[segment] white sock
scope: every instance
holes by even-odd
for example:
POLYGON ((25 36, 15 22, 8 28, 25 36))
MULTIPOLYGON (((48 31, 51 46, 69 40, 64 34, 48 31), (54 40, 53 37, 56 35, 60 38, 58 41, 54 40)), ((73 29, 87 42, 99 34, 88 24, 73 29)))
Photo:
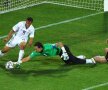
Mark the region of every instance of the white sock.
POLYGON ((23 61, 21 61, 24 55, 24 50, 20 50, 19 53, 18 62, 21 63, 23 61))
POLYGON ((86 59, 86 64, 90 64, 95 63, 91 60, 93 59, 86 59))
POLYGON ((86 59, 86 56, 82 55, 80 55, 75 57, 82 59, 86 59))
POLYGON ((3 54, 1 51, 0 49, 0 57, 4 56, 4 52, 3 54))
POLYGON ((21 59, 20 61, 16 63, 20 64, 22 63, 22 60, 21 59))

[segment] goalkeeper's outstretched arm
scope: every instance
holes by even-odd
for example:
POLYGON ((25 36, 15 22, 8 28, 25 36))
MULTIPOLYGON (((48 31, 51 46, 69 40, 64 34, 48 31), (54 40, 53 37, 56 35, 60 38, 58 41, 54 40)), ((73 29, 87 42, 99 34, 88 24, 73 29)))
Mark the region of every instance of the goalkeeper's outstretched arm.
POLYGON ((30 56, 26 56, 28 57, 23 58, 21 63, 27 62, 31 59, 30 56))

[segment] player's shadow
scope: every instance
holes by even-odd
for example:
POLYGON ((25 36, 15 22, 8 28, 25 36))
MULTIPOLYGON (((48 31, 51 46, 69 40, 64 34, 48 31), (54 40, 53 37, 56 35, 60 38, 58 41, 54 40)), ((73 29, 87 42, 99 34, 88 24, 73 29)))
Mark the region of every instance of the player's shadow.
POLYGON ((72 68, 68 66, 68 67, 63 68, 61 67, 60 67, 56 69, 46 69, 36 70, 32 69, 34 70, 30 70, 18 69, 20 70, 16 69, 11 70, 8 72, 12 74, 10 75, 14 75, 19 77, 20 76, 25 76, 23 77, 28 76, 26 77, 31 76, 35 76, 33 77, 37 76, 35 77, 42 76, 55 77, 62 77, 66 76, 66 72, 70 71, 72 68))
POLYGON ((0 64, 0 69, 1 67, 4 71, 5 69, 6 74, 7 74, 12 77, 13 77, 17 78, 15 77, 22 78, 23 79, 29 77, 27 76, 41 77, 41 76, 52 77, 52 78, 55 77, 59 78, 64 77, 68 75, 67 72, 69 72, 69 71, 74 69, 77 68, 82 68, 87 69, 92 68, 96 65, 59 65, 61 66, 55 69, 38 69, 34 70, 36 69, 30 70, 24 69, 20 69, 6 70, 4 65, 2 64, 0 64))
POLYGON ((67 73, 71 70, 78 68, 82 68, 87 69, 92 68, 95 66, 93 65, 71 65, 61 64, 57 64, 59 63, 58 60, 54 62, 54 60, 52 63, 52 60, 43 61, 45 60, 41 61, 38 62, 42 64, 43 65, 47 65, 45 64, 50 65, 53 63, 58 65, 60 67, 55 68, 57 67, 55 67, 48 69, 50 68, 46 69, 42 68, 37 69, 39 68, 29 69, 28 67, 25 69, 20 68, 22 69, 20 69, 6 70, 5 67, 6 60, 2 60, 2 62, 0 62, 0 67, 4 72, 5 73, 9 76, 12 77, 17 78, 15 77, 22 79, 22 80, 25 79, 26 80, 29 76, 38 77, 44 76, 49 77, 53 77, 51 78, 55 77, 59 78, 64 77, 68 75, 67 73))
POLYGON ((73 66, 63 65, 62 65, 58 68, 48 69, 50 68, 46 69, 42 68, 44 69, 33 69, 29 70, 31 69, 27 70, 29 68, 25 69, 21 69, 23 68, 18 69, 6 70, 5 67, 5 62, 4 60, 1 64, 0 62, 0 68, 4 71, 6 71, 4 72, 10 76, 15 77, 13 76, 17 77, 21 77, 20 78, 22 77, 25 78, 29 76, 35 76, 33 77, 38 76, 42 76, 55 77, 62 77, 67 75, 65 73, 71 70, 72 68, 71 67, 73 66))

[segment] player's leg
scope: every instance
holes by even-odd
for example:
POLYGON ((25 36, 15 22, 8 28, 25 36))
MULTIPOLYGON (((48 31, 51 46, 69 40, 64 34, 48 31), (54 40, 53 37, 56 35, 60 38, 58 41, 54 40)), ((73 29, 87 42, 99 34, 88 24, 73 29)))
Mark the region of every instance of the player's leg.
POLYGON ((93 57, 95 61, 100 63, 104 63, 108 62, 108 48, 105 48, 105 51, 106 55, 104 56, 97 56, 93 57))
POLYGON ((24 55, 24 50, 26 46, 26 42, 22 42, 19 44, 20 52, 19 50, 18 62, 20 63, 24 55))
POLYGON ((62 48, 61 51, 59 54, 59 55, 64 62, 67 63, 71 54, 70 50, 69 49, 65 44, 62 51, 62 48), (63 54, 65 52, 67 56, 68 54, 68 56, 67 60, 63 54))
POLYGON ((1 50, 0 51, 0 57, 4 56, 4 54, 8 52, 11 48, 7 46, 6 46, 1 50))
POLYGON ((16 41, 18 41, 14 38, 11 38, 6 44, 4 48, 1 50, 0 51, 0 56, 4 56, 5 52, 6 53, 12 48, 16 46, 16 41))
POLYGON ((108 62, 105 57, 106 56, 97 56, 93 57, 95 61, 100 63, 104 63, 108 62))
MULTIPOLYGON (((71 52, 68 46, 66 45, 64 45, 64 48, 69 57, 69 59, 68 60, 64 60, 62 57, 62 60, 67 64, 75 64, 82 63, 86 63, 86 61, 81 61, 80 63, 80 59, 75 57, 71 52)), ((63 51, 61 51, 59 55, 61 56, 63 53, 63 51)))
MULTIPOLYGON (((62 60, 67 64, 90 64, 88 63, 92 64, 95 64, 95 60, 91 59, 82 59, 78 58, 73 55, 68 47, 69 46, 64 45, 64 47, 66 51, 67 55, 68 53, 69 59, 67 60, 63 60, 63 57, 62 60)), ((62 51, 61 50, 60 57, 62 55, 62 51)))
POLYGON ((105 57, 107 61, 108 59, 108 48, 105 48, 105 52, 106 54, 105 57))
POLYGON ((73 63, 76 64, 96 64, 95 60, 93 58, 89 59, 84 59, 78 58, 74 56, 71 56, 70 58, 73 63))

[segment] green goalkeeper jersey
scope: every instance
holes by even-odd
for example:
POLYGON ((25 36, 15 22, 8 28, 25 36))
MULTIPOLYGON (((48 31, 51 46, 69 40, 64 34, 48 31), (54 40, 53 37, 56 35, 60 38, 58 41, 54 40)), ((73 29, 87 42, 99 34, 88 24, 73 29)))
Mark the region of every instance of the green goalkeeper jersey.
POLYGON ((41 53, 34 51, 30 54, 30 58, 32 58, 36 56, 55 56, 59 54, 61 50, 58 46, 57 48, 55 44, 44 44, 43 47, 43 51, 41 53))

